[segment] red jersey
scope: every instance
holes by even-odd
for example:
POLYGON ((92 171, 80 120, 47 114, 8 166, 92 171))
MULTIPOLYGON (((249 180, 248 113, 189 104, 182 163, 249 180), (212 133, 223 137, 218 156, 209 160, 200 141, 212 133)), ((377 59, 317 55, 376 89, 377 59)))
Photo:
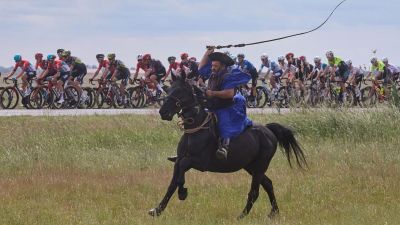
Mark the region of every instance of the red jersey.
POLYGON ((170 64, 168 70, 169 71, 173 70, 171 69, 177 70, 180 66, 181 65, 177 62, 170 64))
POLYGON ((19 67, 25 72, 34 72, 35 70, 30 62, 26 60, 22 60, 18 62, 17 62, 14 67, 14 71, 16 71, 18 68, 19 67))
POLYGON ((109 66, 109 61, 104 59, 105 60, 102 60, 101 64, 100 62, 98 68, 99 70, 103 68, 108 68, 109 66))
POLYGON ((48 65, 48 62, 45 60, 41 60, 39 63, 37 60, 35 67, 35 69, 41 68, 42 70, 46 70, 48 65))
POLYGON ((70 68, 64 61, 56 59, 52 62, 49 62, 48 67, 49 73, 53 73, 55 70, 56 74, 58 72, 70 72, 70 68))
POLYGON ((138 73, 141 68, 143 71, 146 71, 148 68, 146 65, 141 62, 138 62, 136 66, 136 73, 138 73))

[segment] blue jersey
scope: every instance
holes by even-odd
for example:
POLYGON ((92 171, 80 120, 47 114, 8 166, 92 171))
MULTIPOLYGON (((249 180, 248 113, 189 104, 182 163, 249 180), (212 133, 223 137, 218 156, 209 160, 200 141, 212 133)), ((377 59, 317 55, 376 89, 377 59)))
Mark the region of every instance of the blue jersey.
POLYGON ((237 64, 237 66, 239 69, 245 73, 250 73, 248 74, 253 73, 251 72, 257 69, 253 66, 253 64, 246 60, 245 61, 244 59, 242 64, 237 64))
POLYGON ((268 61, 267 65, 263 64, 261 65, 260 70, 260 71, 265 67, 272 71, 274 74, 278 74, 281 73, 282 69, 280 67, 276 62, 272 61, 268 61))

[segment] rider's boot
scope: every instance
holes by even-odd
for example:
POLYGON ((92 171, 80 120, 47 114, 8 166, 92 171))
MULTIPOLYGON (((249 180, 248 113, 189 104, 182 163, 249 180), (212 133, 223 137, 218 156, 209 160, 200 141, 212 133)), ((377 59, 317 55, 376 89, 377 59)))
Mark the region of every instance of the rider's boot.
POLYGON ((216 152, 216 158, 220 160, 226 160, 228 155, 229 146, 230 138, 222 138, 221 141, 220 145, 217 151, 216 152))

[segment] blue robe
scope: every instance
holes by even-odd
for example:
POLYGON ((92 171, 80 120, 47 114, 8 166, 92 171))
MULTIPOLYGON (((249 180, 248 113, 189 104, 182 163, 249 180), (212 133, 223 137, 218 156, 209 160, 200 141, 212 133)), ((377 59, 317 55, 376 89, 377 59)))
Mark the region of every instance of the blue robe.
MULTIPOLYGON (((252 121, 247 117, 246 112, 246 100, 239 92, 233 97, 234 104, 228 107, 220 109, 214 111, 217 117, 217 123, 219 130, 220 137, 225 139, 235 137, 242 133, 248 126, 252 126, 252 121)), ((236 67, 230 67, 228 70, 230 74, 223 80, 222 85, 222 90, 231 89, 238 87, 238 86, 247 84, 251 78, 250 74, 245 73, 236 67)), ((208 64, 199 70, 203 78, 208 79, 211 75, 211 64, 208 64)))

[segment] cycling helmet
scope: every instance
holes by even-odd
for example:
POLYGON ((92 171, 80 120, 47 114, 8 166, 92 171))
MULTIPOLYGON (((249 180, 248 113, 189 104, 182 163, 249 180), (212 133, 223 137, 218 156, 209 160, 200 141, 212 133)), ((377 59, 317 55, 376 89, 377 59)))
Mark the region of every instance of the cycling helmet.
POLYGON ((141 54, 140 53, 137 57, 137 59, 138 61, 143 59, 143 55, 141 54))
POLYGON ((245 55, 243 53, 239 53, 237 56, 237 58, 245 58, 245 55))
POLYGON ((176 60, 176 57, 175 56, 171 56, 170 57, 169 56, 167 60, 169 61, 174 60, 176 60))
POLYGON ((21 55, 18 54, 14 56, 14 61, 16 62, 20 62, 22 59, 21 55))
POLYGON ((56 56, 51 54, 47 56, 47 60, 50 61, 51 60, 55 60, 56 58, 56 56))
POLYGON ((262 59, 260 60, 268 59, 268 55, 265 53, 263 53, 260 58, 262 59))
POLYGON ((332 51, 328 51, 327 53, 326 51, 326 56, 327 58, 331 58, 334 57, 334 53, 332 51))
POLYGON ((321 62, 321 57, 320 56, 316 56, 315 58, 314 56, 314 61, 315 63, 320 62, 321 62))
POLYGON ((144 55, 143 56, 143 60, 151 60, 152 58, 151 59, 151 54, 146 54, 144 55))
POLYGON ((107 55, 108 60, 115 60, 116 56, 114 53, 111 53, 107 55))
POLYGON ((189 60, 195 62, 197 61, 196 57, 190 57, 189 60))
POLYGON ((105 55, 103 54, 97 54, 96 57, 96 59, 104 59, 105 57, 105 55))
POLYGON ((64 49, 57 49, 57 54, 64 52, 64 49))
POLYGON ((62 52, 62 57, 67 58, 71 56, 71 51, 67 50, 67 51, 62 52))
POLYGON ((375 57, 374 56, 371 60, 371 63, 374 64, 377 62, 377 58, 375 57))
POLYGON ((285 59, 285 57, 284 56, 280 56, 279 58, 278 56, 278 61, 284 61, 285 59))
POLYGON ((351 60, 347 60, 346 63, 348 66, 352 65, 352 61, 351 60))
POLYGON ((388 57, 387 59, 386 57, 382 59, 382 62, 386 64, 387 62, 388 64, 388 57))
POLYGON ((287 53, 285 57, 287 58, 285 59, 292 58, 294 57, 294 54, 292 53, 287 53))
POLYGON ((41 53, 37 53, 36 52, 35 57, 36 60, 41 59, 43 58, 43 54, 41 53))
POLYGON ((302 61, 305 61, 306 59, 306 57, 305 56, 301 56, 298 58, 302 61))
POLYGON ((183 53, 180 55, 181 59, 185 59, 188 58, 189 54, 188 56, 188 53, 183 53))

